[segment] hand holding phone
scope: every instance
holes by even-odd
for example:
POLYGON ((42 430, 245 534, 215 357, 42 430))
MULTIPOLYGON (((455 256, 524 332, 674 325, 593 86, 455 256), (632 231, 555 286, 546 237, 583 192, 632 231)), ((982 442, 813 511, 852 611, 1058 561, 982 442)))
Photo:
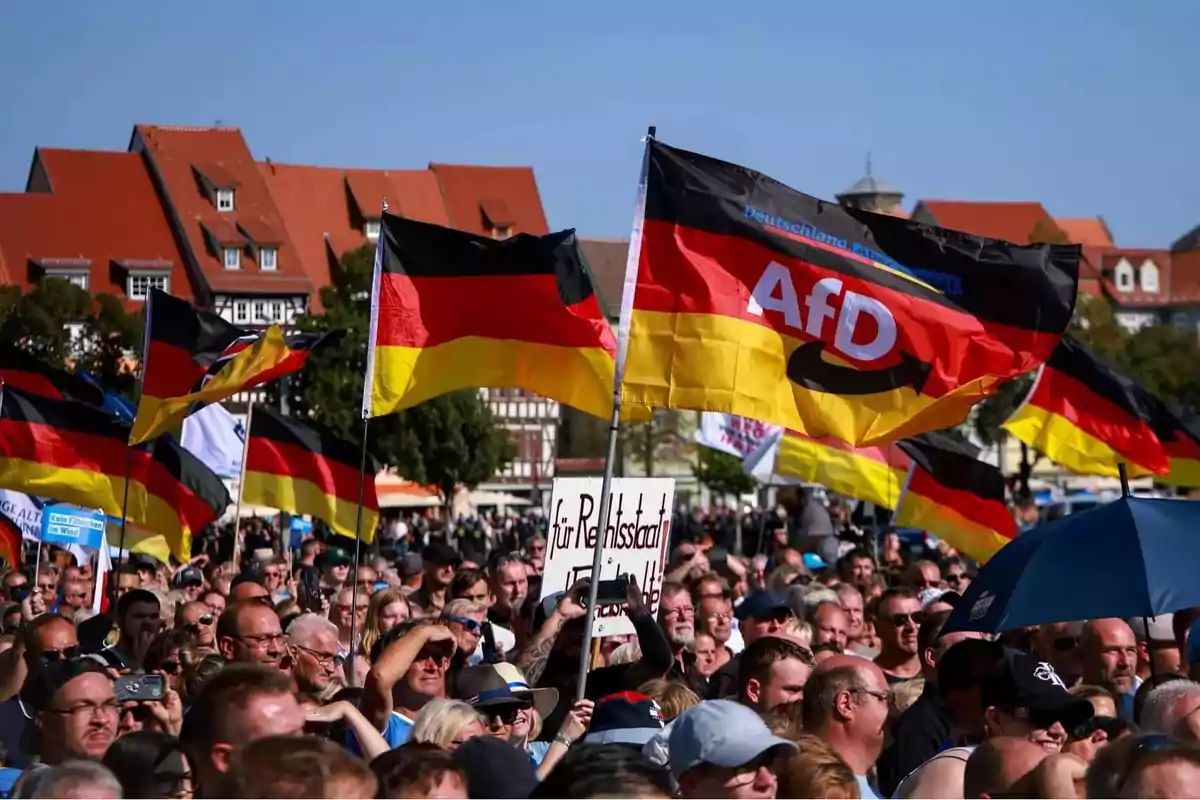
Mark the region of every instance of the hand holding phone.
POLYGON ((165 681, 163 676, 154 674, 121 675, 115 682, 115 691, 117 702, 136 701, 162 701, 165 695, 165 681))

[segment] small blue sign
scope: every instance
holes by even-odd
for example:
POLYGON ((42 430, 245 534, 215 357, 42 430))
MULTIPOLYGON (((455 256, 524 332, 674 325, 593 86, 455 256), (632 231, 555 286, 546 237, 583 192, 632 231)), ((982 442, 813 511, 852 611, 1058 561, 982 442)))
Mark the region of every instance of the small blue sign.
POLYGON ((87 510, 72 506, 45 506, 42 516, 41 537, 43 542, 67 546, 74 544, 91 548, 100 548, 106 524, 106 517, 102 512, 87 510))
POLYGON ((290 522, 290 530, 297 533, 306 534, 310 533, 313 528, 313 523, 310 521, 298 516, 292 516, 290 522))

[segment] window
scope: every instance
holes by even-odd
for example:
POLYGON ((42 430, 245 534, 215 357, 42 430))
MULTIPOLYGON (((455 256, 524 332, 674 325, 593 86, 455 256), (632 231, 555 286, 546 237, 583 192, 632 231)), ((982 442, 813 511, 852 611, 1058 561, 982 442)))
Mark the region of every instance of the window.
POLYGON ((266 304, 262 301, 257 300, 252 302, 251 321, 257 323, 264 321, 266 304))
POLYGON ((1157 293, 1159 290, 1159 270, 1153 261, 1147 259, 1141 266, 1139 270, 1139 278, 1142 291, 1150 293, 1157 293))
POLYGON ((1128 292, 1133 290, 1134 286, 1134 276, 1132 266, 1123 258, 1114 269, 1114 279, 1117 290, 1123 292, 1128 292))
POLYGON ((492 235, 494 239, 503 240, 511 237, 511 226, 494 226, 492 229, 492 235))
POLYGON ((249 301, 243 300, 237 300, 233 302, 234 316, 234 324, 247 324, 250 320, 250 306, 249 301))
POLYGON ((127 294, 130 300, 146 300, 151 289, 157 289, 164 292, 169 292, 169 276, 165 275, 135 274, 130 274, 127 281, 127 294))
POLYGON ((364 227, 364 232, 367 239, 372 242, 376 242, 380 236, 381 224, 380 220, 366 220, 364 227))
POLYGON ((230 189, 216 189, 216 205, 218 211, 234 211, 234 190, 230 189))
POLYGON ((223 255, 224 267, 228 270, 239 270, 241 267, 241 251, 237 248, 223 248, 223 255))
POLYGON ((261 270, 266 271, 275 271, 277 268, 277 252, 276 248, 270 247, 264 247, 260 249, 259 260, 261 270))
POLYGON ((66 281, 84 290, 88 290, 89 280, 89 275, 85 272, 57 272, 49 271, 45 273, 47 278, 55 278, 66 281))

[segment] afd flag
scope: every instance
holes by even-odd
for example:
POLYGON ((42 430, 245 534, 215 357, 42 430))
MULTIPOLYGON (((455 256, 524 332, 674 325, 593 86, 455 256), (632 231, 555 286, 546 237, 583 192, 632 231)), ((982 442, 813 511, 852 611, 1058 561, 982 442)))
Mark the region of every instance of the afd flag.
POLYGON ((245 424, 225 410, 220 404, 214 403, 185 418, 182 430, 182 445, 219 476, 230 478, 239 477, 244 446, 245 424))

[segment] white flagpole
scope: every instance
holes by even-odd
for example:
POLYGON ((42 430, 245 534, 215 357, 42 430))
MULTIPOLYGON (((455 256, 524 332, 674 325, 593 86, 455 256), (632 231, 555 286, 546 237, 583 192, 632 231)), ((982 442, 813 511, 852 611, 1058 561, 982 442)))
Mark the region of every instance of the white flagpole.
POLYGON ((235 569, 237 568, 240 545, 240 515, 247 465, 248 450, 250 442, 251 429, 254 405, 254 399, 250 399, 248 406, 241 462, 239 474, 238 493, 235 508, 235 526, 232 558, 235 569))
POLYGON ((615 465, 620 418, 621 390, 628 349, 629 329, 637 280, 644 220, 650 150, 657 128, 650 126, 647 133, 635 208, 635 213, 627 257, 625 281, 623 291, 617 355, 615 363, 612 414, 609 428, 605 469, 603 474, 596 545, 594 550, 583 643, 580 658, 580 669, 577 684, 577 700, 585 697, 588 672, 591 666, 591 652, 604 540, 610 511, 611 487, 615 465))

